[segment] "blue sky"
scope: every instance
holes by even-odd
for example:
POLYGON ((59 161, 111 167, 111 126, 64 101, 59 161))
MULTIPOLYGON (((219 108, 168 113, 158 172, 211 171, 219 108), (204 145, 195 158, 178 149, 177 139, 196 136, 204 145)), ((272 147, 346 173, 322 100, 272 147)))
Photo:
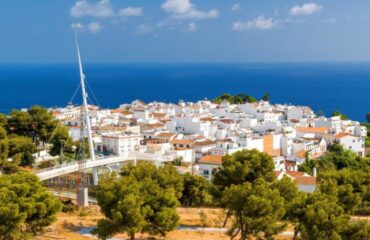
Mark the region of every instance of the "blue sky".
POLYGON ((315 1, 285 0, 85 0, 79 1, 67 0, 0 0, 0 63, 75 63, 74 32, 78 32, 83 58, 85 62, 248 62, 363 61, 370 61, 370 0, 319 0, 315 1))

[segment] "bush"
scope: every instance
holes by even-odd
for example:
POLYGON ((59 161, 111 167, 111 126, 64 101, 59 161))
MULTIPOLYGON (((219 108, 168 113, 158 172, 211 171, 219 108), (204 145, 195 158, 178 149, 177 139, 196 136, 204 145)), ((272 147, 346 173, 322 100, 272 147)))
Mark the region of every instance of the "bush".
POLYGON ((37 166, 41 169, 43 169, 53 167, 57 165, 57 162, 54 160, 47 160, 42 162, 37 166))
POLYGON ((63 204, 62 209, 61 211, 65 213, 77 211, 75 210, 78 210, 78 206, 74 205, 72 202, 72 200, 65 200, 67 201, 62 201, 63 204))

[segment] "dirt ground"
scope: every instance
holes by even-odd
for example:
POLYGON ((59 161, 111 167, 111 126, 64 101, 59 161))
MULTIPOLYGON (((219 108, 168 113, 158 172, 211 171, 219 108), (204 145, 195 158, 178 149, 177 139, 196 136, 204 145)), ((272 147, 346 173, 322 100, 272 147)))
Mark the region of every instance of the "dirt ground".
MULTIPOLYGON (((44 235, 36 238, 38 240, 64 239, 79 240, 91 240, 92 238, 83 236, 75 232, 76 231, 81 228, 96 226, 98 220, 103 217, 97 206, 89 206, 89 207, 81 211, 73 213, 59 213, 57 220, 53 225, 49 227, 44 235)), ((222 209, 202 208, 204 209, 196 208, 178 208, 177 211, 180 216, 180 224, 184 226, 200 226, 204 225, 205 227, 220 228, 223 224, 225 214, 222 209), (202 221, 200 216, 201 210, 205 213, 202 221)), ((222 232, 190 231, 180 230, 170 232, 166 237, 166 240, 223 240, 230 239, 222 232)), ((148 235, 142 235, 138 234, 136 239, 141 240, 148 239, 148 235)), ((126 234, 120 234, 114 237, 122 238, 126 238, 126 234)), ((281 240, 291 239, 289 238, 277 238, 281 240)))

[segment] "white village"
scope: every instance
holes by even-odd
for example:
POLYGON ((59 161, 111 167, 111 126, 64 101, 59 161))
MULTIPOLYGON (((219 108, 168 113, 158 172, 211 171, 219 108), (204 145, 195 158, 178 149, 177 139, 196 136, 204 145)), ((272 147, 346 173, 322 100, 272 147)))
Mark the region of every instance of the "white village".
MULTIPOLYGON (((188 172, 202 176, 211 181, 213 170, 222 164, 222 157, 227 154, 231 154, 244 149, 250 150, 254 149, 268 154, 273 158, 275 166, 275 173, 278 179, 286 175, 296 182, 301 191, 313 192, 316 187, 316 177, 298 171, 298 166, 308 158, 315 159, 323 155, 331 144, 338 143, 346 149, 351 150, 360 156, 365 156, 365 138, 368 130, 358 122, 350 120, 341 120, 340 116, 328 117, 317 117, 309 107, 278 104, 271 104, 267 101, 262 101, 240 104, 230 104, 227 100, 218 104, 206 99, 195 102, 187 102, 181 101, 177 104, 157 102, 145 103, 139 99, 127 104, 123 104, 115 109, 103 109, 93 105, 88 105, 90 116, 94 149, 97 156, 97 161, 110 157, 129 159, 133 156, 138 159, 144 159, 149 158, 155 160, 170 161, 179 160, 183 165, 176 167, 180 173, 188 172)), ((51 110, 54 116, 70 128, 70 137, 77 140, 81 138, 81 107, 70 105, 63 108, 56 108, 51 110)))

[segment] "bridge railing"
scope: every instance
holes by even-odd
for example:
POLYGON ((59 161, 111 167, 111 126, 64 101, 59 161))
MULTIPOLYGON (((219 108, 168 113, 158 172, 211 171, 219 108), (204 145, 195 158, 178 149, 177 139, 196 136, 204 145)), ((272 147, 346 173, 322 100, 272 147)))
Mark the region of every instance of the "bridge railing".
POLYGON ((121 162, 133 160, 145 160, 154 161, 156 165, 160 164, 162 162, 172 161, 176 157, 173 155, 165 155, 148 153, 132 152, 125 156, 119 156, 115 155, 98 158, 94 161, 90 159, 82 161, 75 161, 67 163, 63 163, 56 166, 35 171, 35 174, 38 175, 41 180, 49 179, 58 176, 74 172, 78 170, 78 166, 80 163, 83 169, 87 169, 105 165, 118 163, 121 162))
MULTIPOLYGON (((42 173, 44 172, 47 172, 58 169, 62 168, 66 168, 66 167, 75 165, 80 163, 81 164, 83 165, 92 160, 90 159, 85 159, 87 160, 79 161, 73 161, 66 163, 59 164, 55 166, 47 168, 41 169, 38 170, 33 173, 37 174, 42 173)), ((117 155, 112 155, 110 156, 106 156, 97 158, 96 161, 107 159, 115 157, 120 157, 117 155)))

